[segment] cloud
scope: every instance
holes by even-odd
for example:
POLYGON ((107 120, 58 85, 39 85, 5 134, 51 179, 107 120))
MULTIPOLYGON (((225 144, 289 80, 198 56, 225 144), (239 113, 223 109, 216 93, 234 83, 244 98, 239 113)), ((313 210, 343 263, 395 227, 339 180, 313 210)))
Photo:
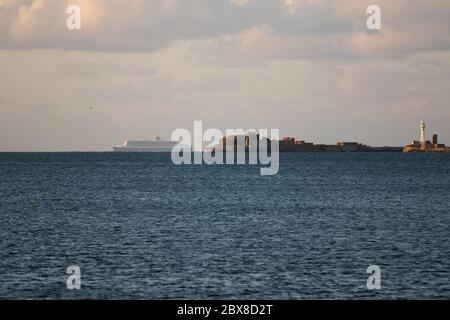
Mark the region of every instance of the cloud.
POLYGON ((432 50, 450 50, 450 2, 438 0, 397 1, 379 0, 377 4, 382 8, 382 31, 369 33, 365 26, 367 5, 372 4, 369 0, 330 1, 318 0, 240 0, 220 1, 134 0, 67 0, 63 1, 43 0, 0 0, 0 49, 54 49, 117 52, 150 52, 164 48, 176 42, 203 40, 217 47, 229 46, 231 41, 236 53, 265 58, 334 58, 394 56, 432 50), (82 31, 70 31, 65 28, 66 8, 70 4, 80 5, 82 12, 82 31))
POLYGON ((310 6, 316 6, 323 5, 325 1, 321 0, 283 0, 281 4, 282 8, 289 14, 293 15, 297 13, 297 11, 305 7, 310 6))
POLYGON ((40 26, 38 19, 41 12, 45 5, 45 0, 37 0, 32 2, 30 6, 23 5, 19 7, 17 15, 14 18, 11 25, 10 33, 14 41, 26 38, 31 36, 40 26))
POLYGON ((8 7, 14 4, 15 0, 0 0, 0 8, 3 8, 8 7))
POLYGON ((247 5, 251 0, 230 0, 230 3, 233 5, 240 7, 247 5))
POLYGON ((155 75, 155 70, 141 65, 133 64, 126 64, 90 62, 66 62, 58 65, 55 71, 55 75, 62 75, 65 77, 75 77, 84 78, 106 76, 126 76, 131 75, 135 76, 150 77, 155 75))

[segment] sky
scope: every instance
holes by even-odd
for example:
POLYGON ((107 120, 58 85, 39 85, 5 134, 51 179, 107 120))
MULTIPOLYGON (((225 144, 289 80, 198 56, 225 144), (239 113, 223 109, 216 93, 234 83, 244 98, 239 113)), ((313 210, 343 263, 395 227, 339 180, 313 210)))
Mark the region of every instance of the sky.
POLYGON ((0 151, 103 151, 130 139, 153 140, 157 135, 169 140, 172 131, 178 128, 193 130, 193 120, 202 120, 205 128, 281 129, 279 134, 317 143, 334 144, 338 141, 356 141, 374 146, 402 146, 419 137, 419 121, 426 120, 428 137, 437 132, 442 143, 450 144, 450 0, 126 0, 0 0, 0 151), (381 8, 382 30, 368 30, 366 9, 373 3, 381 8), (81 10, 81 30, 69 30, 66 26, 68 5, 78 5, 81 10))

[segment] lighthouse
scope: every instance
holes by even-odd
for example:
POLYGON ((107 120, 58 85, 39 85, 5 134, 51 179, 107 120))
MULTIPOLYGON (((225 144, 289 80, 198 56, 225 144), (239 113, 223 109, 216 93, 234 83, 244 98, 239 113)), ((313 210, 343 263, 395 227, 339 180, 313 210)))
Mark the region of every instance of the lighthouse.
POLYGON ((438 144, 438 138, 437 134, 433 134, 432 141, 426 140, 426 135, 425 131, 426 127, 425 121, 420 121, 420 141, 414 140, 409 144, 403 147, 403 153, 418 152, 430 152, 434 153, 438 152, 443 153, 450 153, 450 147, 446 147, 445 144, 438 144))
POLYGON ((426 128, 425 121, 422 120, 420 124, 420 144, 422 149, 425 149, 426 145, 426 139, 425 130, 426 128))

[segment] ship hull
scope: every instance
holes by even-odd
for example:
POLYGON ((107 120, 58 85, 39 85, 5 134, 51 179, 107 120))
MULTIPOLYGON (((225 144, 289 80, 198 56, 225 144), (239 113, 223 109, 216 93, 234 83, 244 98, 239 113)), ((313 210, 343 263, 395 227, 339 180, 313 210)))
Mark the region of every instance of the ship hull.
POLYGON ((174 147, 113 147, 113 151, 116 152, 128 153, 131 152, 171 152, 173 148, 174 147))

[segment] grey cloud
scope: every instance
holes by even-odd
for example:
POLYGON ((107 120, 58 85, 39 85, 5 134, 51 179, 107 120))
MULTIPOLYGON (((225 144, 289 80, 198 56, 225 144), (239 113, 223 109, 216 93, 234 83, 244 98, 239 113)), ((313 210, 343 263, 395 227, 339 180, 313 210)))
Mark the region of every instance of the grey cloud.
POLYGON ((169 46, 178 41, 212 40, 217 42, 216 47, 223 47, 231 36, 233 50, 224 52, 231 54, 236 50, 238 55, 249 55, 254 58, 283 58, 322 59, 366 57, 393 57, 422 51, 450 49, 450 5, 444 1, 438 0, 409 2, 404 0, 395 1, 379 0, 378 4, 382 7, 383 29, 380 35, 364 39, 366 14, 365 7, 372 2, 367 0, 357 1, 322 1, 292 0, 296 10, 288 12, 282 7, 283 0, 264 0, 239 2, 237 6, 231 1, 198 1, 156 0, 150 1, 134 0, 130 1, 120 0, 78 0, 82 6, 83 27, 82 31, 68 31, 65 27, 65 8, 68 2, 45 0, 12 0, 0 8, 0 48, 9 49, 19 48, 24 49, 66 49, 111 52, 150 52, 169 46), (264 25, 271 33, 254 41, 247 31, 264 25), (238 51, 245 40, 249 51, 238 51))

